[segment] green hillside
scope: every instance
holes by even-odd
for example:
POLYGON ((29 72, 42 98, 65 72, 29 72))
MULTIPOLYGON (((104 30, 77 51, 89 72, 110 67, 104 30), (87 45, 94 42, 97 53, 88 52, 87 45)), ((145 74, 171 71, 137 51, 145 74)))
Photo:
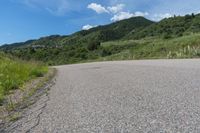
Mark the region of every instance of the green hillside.
POLYGON ((130 32, 134 30, 134 31, 138 31, 154 23, 155 22, 153 22, 142 17, 136 17, 132 18, 124 20, 110 24, 93 28, 89 30, 83 30, 75 33, 69 36, 51 35, 53 36, 43 37, 37 40, 31 40, 24 42, 20 43, 16 43, 9 45, 5 45, 1 47, 2 49, 7 50, 18 48, 37 47, 60 47, 64 45, 77 45, 81 44, 85 45, 92 41, 98 41, 103 42, 108 41, 117 40, 122 38, 130 32))
POLYGON ((191 34, 192 33, 196 33, 200 32, 200 17, 199 13, 198 15, 191 14, 193 15, 179 16, 175 16, 171 18, 161 20, 160 22, 152 24, 151 26, 145 28, 136 34, 129 33, 125 38, 128 39, 140 39, 146 37, 160 37, 168 39, 169 38, 175 37, 179 37, 185 35, 191 34))
POLYGON ((199 47, 200 43, 199 39, 200 29, 200 15, 190 14, 192 15, 180 16, 175 16, 171 18, 161 20, 160 22, 153 22, 142 17, 135 17, 128 19, 116 22, 108 25, 95 27, 89 30, 80 31, 71 35, 66 36, 62 36, 56 35, 41 38, 37 40, 32 40, 25 42, 21 43, 17 43, 10 45, 5 45, 0 48, 2 50, 6 53, 13 55, 26 60, 37 60, 45 62, 51 65, 67 64, 91 61, 102 60, 110 60, 133 59, 156 58, 188 58, 199 57, 199 47))
POLYGON ((125 48, 116 53, 114 53, 109 56, 99 58, 99 60, 119 60, 146 59, 156 59, 183 58, 199 58, 200 56, 200 35, 199 33, 197 34, 193 34, 169 39, 155 38, 148 38, 137 40, 129 40, 113 41, 102 43, 102 46, 106 48, 107 49, 113 49, 113 48, 117 49, 121 48, 125 48))
POLYGON ((133 31, 140 31, 140 30, 145 28, 154 23, 155 22, 153 22, 142 17, 135 17, 133 18, 132 18, 124 20, 110 24, 109 25, 101 26, 91 29, 87 31, 81 31, 75 34, 76 35, 80 35, 81 39, 80 38, 81 42, 88 42, 92 39, 102 42, 114 40, 118 40, 122 38, 128 34, 129 33, 133 31))
POLYGON ((9 91, 14 89, 18 89, 26 82, 33 78, 42 76, 43 74, 47 72, 48 68, 45 66, 41 64, 35 62, 31 62, 23 61, 13 57, 5 55, 4 53, 0 53, 0 104, 6 94, 9 94, 9 91))

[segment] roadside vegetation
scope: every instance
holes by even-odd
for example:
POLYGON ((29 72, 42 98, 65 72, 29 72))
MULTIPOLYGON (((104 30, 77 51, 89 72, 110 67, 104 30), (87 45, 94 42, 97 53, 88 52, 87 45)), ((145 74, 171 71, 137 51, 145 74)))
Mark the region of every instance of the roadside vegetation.
POLYGON ((172 59, 173 58, 196 58, 200 57, 200 33, 193 33, 191 34, 173 38, 166 39, 157 37, 149 37, 138 40, 124 40, 110 41, 101 43, 97 41, 93 41, 87 45, 67 45, 60 48, 40 48, 34 49, 30 48, 26 49, 16 49, 13 51, 7 52, 22 59, 24 60, 28 60, 32 59, 41 61, 45 62, 49 65, 71 64, 76 63, 92 61, 98 61, 121 60, 144 59, 149 59, 168 58, 172 59))
POLYGON ((127 49, 122 49, 118 52, 115 54, 101 58, 103 60, 113 60, 142 59, 148 59, 169 58, 196 58, 200 57, 200 34, 189 34, 191 35, 187 35, 179 37, 167 39, 157 38, 147 38, 139 40, 118 41, 102 43, 103 48, 104 47, 112 53, 112 50, 109 49, 116 47, 115 49, 125 48, 127 49))
POLYGON ((9 94, 11 90, 19 89, 28 81, 37 77, 40 77, 44 75, 48 71, 48 67, 47 66, 37 62, 33 61, 25 61, 3 54, 5 53, 0 53, 0 102, 1 104, 5 96, 9 94))

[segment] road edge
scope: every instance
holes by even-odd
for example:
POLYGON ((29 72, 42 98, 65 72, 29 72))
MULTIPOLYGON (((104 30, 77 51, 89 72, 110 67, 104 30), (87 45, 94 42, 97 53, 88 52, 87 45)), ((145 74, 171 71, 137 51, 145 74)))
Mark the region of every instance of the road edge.
POLYGON ((23 118, 23 115, 29 107, 37 102, 41 96, 46 94, 47 95, 49 89, 54 85, 54 81, 53 80, 57 73, 57 69, 55 68, 49 68, 49 70, 47 74, 46 74, 42 77, 32 80, 26 84, 25 85, 22 90, 18 90, 8 97, 9 103, 7 103, 3 106, 1 107, 0 112, 2 114, 3 114, 0 119, 0 132, 6 132, 6 128, 7 129, 14 123, 23 118), (12 98, 19 94, 21 95, 20 99, 16 99, 18 100, 13 102, 11 101, 15 99, 12 99, 12 98))

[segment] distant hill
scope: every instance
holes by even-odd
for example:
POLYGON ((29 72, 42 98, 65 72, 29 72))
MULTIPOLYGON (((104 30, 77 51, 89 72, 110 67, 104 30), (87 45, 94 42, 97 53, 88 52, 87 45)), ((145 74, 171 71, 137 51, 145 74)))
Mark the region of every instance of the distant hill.
POLYGON ((200 32, 200 14, 194 15, 193 13, 192 15, 180 16, 176 16, 166 19, 164 19, 157 23, 155 23, 143 29, 136 34, 133 32, 134 33, 130 33, 124 38, 129 39, 140 39, 146 37, 155 37, 155 36, 167 38, 172 37, 178 37, 192 33, 196 33, 200 32))
POLYGON ((155 22, 153 22, 144 18, 145 17, 134 17, 132 18, 116 22, 108 25, 102 26, 97 27, 89 30, 83 31, 81 31, 75 34, 76 35, 80 36, 82 41, 89 41, 90 39, 94 39, 102 42, 114 40, 118 40, 122 38, 128 34, 129 33, 133 31, 136 33, 142 29, 149 26, 155 22))
MULTIPOLYGON (((82 62, 90 60, 95 60, 109 56, 113 56, 122 52, 126 53, 130 50, 137 54, 136 58, 144 58, 143 54, 147 58, 155 54, 149 53, 148 49, 150 49, 155 46, 152 42, 159 42, 159 48, 161 48, 162 54, 161 52, 163 58, 168 54, 169 50, 173 50, 173 46, 170 44, 170 49, 161 47, 162 43, 167 39, 172 40, 183 36, 183 39, 176 39, 182 41, 186 38, 184 36, 188 36, 194 39, 198 37, 198 35, 193 37, 190 35, 200 33, 200 15, 190 14, 192 15, 180 16, 176 16, 156 22, 151 21, 143 17, 135 17, 106 25, 93 28, 89 30, 83 30, 67 36, 54 35, 46 37, 41 38, 36 40, 31 40, 24 42, 1 46, 0 50, 2 50, 6 53, 8 53, 26 60, 32 59, 41 61, 46 62, 50 65, 65 64, 73 63, 82 62), (102 44, 113 44, 106 46, 102 44)), ((176 48, 186 47, 187 43, 180 47, 176 41, 176 48)), ((125 59, 129 58, 130 56, 134 57, 131 51, 131 55, 127 54, 124 58, 125 59)), ((156 53, 159 55, 159 49, 156 53)), ((197 46, 195 43, 195 47, 197 46)))
POLYGON ((117 40, 122 38, 130 32, 134 30, 134 31, 138 31, 154 23, 155 22, 153 22, 142 17, 134 17, 132 18, 120 21, 110 24, 93 28, 89 30, 84 30, 80 31, 68 36, 64 36, 54 35, 46 37, 43 37, 37 40, 32 40, 20 43, 16 43, 9 45, 5 45, 0 48, 6 49, 10 49, 22 47, 32 46, 36 45, 36 47, 43 46, 50 46, 69 45, 82 44, 86 44, 90 42, 90 41, 94 41, 94 40, 102 42, 109 41, 117 40))

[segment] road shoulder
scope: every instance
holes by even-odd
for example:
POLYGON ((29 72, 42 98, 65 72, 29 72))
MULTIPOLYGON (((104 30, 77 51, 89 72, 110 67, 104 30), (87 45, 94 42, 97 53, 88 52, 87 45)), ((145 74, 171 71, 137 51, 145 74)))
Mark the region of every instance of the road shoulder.
MULTIPOLYGON (((0 132, 12 132, 17 131, 16 129, 21 126, 25 125, 25 122, 31 126, 27 127, 31 129, 31 128, 38 124, 39 118, 39 116, 46 105, 46 101, 48 101, 48 91, 50 88, 54 83, 54 79, 57 70, 55 68, 51 68, 47 74, 42 77, 32 80, 23 86, 23 88, 19 90, 16 90, 11 94, 7 96, 6 101, 4 105, 0 107, 0 132), (32 122, 34 124, 29 124, 32 122)), ((29 130, 29 129, 26 129, 26 133, 29 130)))

